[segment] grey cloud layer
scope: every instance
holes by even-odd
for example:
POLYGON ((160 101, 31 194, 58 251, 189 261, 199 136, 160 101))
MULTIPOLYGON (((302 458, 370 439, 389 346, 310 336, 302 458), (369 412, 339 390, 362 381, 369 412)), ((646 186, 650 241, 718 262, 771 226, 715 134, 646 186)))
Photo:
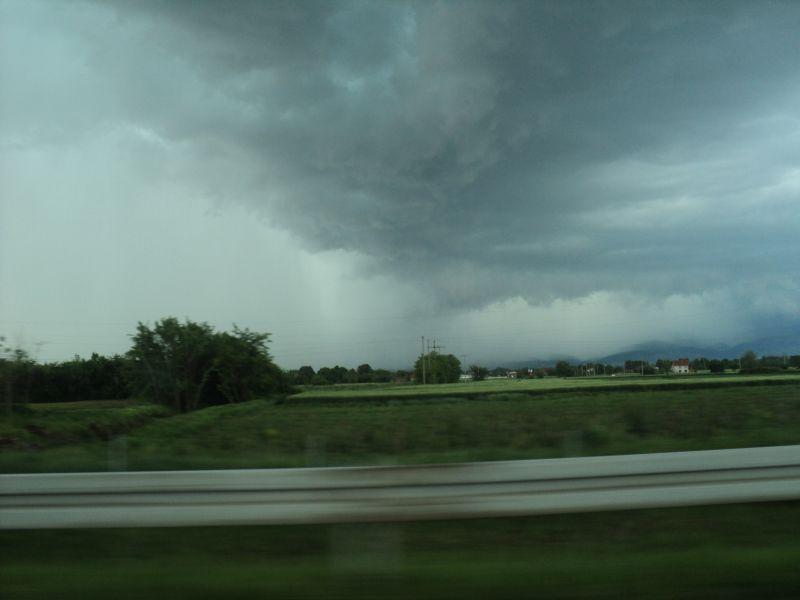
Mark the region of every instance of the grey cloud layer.
MULTIPOLYGON (((372 269, 428 285, 445 305, 476 306, 519 295, 535 303, 607 290, 653 295, 726 290, 749 305, 773 296, 778 309, 797 314, 800 214, 800 7, 796 3, 400 2, 253 2, 129 2, 44 6, 38 19, 62 19, 80 66, 75 74, 81 85, 64 99, 70 121, 79 130, 124 125, 138 127, 190 158, 161 176, 198 181, 204 194, 249 203, 314 249, 344 248, 372 257, 372 269)), ((17 115, 21 135, 55 135, 68 125, 54 121, 52 129, 17 115)))

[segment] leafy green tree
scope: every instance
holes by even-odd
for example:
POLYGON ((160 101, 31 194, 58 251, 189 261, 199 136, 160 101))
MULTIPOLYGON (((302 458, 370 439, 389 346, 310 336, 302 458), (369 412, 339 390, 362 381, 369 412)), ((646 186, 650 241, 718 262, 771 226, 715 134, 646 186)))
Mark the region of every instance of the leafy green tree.
POLYGON ((660 373, 671 374, 672 360, 668 359, 658 359, 656 362, 656 366, 660 373))
POLYGON ((6 345, 5 338, 0 337, 0 379, 2 383, 0 387, 6 414, 9 415, 13 412, 15 405, 21 404, 28 401, 30 393, 31 374, 34 363, 26 351, 21 348, 6 345))
POLYGON ((133 338, 133 346, 128 355, 132 363, 135 378, 143 394, 157 402, 169 405, 182 413, 204 406, 223 402, 242 402, 254 397, 288 389, 284 375, 272 361, 267 348, 269 335, 235 327, 232 333, 217 333, 208 323, 197 323, 187 320, 183 323, 170 316, 155 323, 152 328, 140 323, 133 338))
POLYGON ((374 371, 370 365, 365 363, 358 366, 356 370, 358 382, 365 383, 374 381, 374 371))
POLYGON ((741 369, 746 370, 753 369, 758 366, 758 358, 756 354, 751 350, 749 350, 741 356, 740 361, 741 369))
POLYGON ((414 366, 416 381, 423 382, 423 361, 425 361, 425 379, 427 383, 439 384, 440 383, 451 383, 458 382, 461 372, 461 362, 452 354, 445 355, 435 352, 419 356, 414 366))
POLYGON ((485 367, 477 365, 471 365, 469 368, 469 373, 471 374, 474 381, 480 381, 485 380, 489 373, 489 369, 485 367))
POLYGON ((379 383, 391 382, 394 376, 392 372, 386 369, 375 369, 371 374, 371 381, 379 383))
POLYGON ((257 396, 265 396, 276 392, 285 391, 286 385, 282 372, 274 363, 268 351, 269 334, 255 332, 234 326, 233 333, 224 332, 216 334, 213 347, 212 373, 216 389, 228 403, 236 403, 250 400, 257 396))
POLYGON ((316 385, 328 385, 345 383, 348 371, 348 368, 337 365, 333 367, 321 367, 312 381, 316 385))
POLYGON ((556 363, 555 368, 555 372, 556 376, 563 377, 571 377, 574 373, 574 368, 568 361, 561 360, 556 363))
POLYGON ((151 328, 140 322, 137 326, 137 332, 133 337, 133 347, 128 353, 137 368, 137 374, 145 395, 157 402, 170 405, 181 412, 191 411, 199 406, 203 389, 208 381, 214 368, 214 330, 208 323, 195 323, 187 320, 183 325, 176 318, 170 317, 158 322, 151 328))
POLYGON ((315 375, 314 369, 310 366, 306 365, 299 368, 297 378, 299 384, 308 385, 312 383, 315 375))

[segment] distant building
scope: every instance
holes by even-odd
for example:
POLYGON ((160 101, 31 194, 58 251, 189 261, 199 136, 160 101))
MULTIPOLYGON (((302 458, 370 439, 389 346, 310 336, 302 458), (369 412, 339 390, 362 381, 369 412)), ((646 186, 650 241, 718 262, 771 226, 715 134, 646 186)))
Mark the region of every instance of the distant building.
POLYGON ((473 375, 468 373, 464 373, 460 374, 459 379, 462 382, 470 381, 473 379, 473 375))
POLYGON ((688 374, 690 371, 689 358, 681 358, 672 362, 671 372, 677 374, 688 374))
POLYGON ((507 378, 517 378, 518 374, 517 371, 513 371, 513 370, 507 372, 507 378))

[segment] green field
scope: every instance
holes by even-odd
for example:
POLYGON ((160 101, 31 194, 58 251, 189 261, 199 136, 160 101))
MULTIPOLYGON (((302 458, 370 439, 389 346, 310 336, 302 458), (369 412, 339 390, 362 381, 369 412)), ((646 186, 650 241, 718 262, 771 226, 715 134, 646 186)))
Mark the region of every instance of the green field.
MULTIPOLYGON (((800 597, 800 502, 461 521, 305 526, 36 531, 0 531, 0 595, 4 598, 374 598, 511 598, 516 597, 783 598, 800 597)), ((408 392, 424 386, 338 390, 336 398, 309 395, 215 407, 183 415, 143 402, 91 402, 37 405, 0 420, 0 472, 175 469, 390 464, 534 458, 704 449, 800 443, 800 382, 796 377, 708 378, 629 378, 618 388, 617 381, 573 380, 494 381, 467 385, 477 394, 454 393, 465 386, 436 386, 436 396, 408 392)))
POLYGON ((800 596, 800 503, 777 503, 466 521, 270 527, 32 531, 0 531, 0 594, 8 599, 202 598, 622 598, 791 598, 800 596))
POLYGON ((727 374, 677 376, 639 376, 635 375, 617 376, 560 378, 550 377, 539 379, 492 379, 476 382, 464 382, 449 384, 426 385, 406 384, 347 384, 306 389, 290 398, 294 400, 339 399, 361 399, 414 398, 444 396, 474 396, 514 392, 530 394, 592 389, 623 390, 695 388, 734 385, 755 385, 800 383, 800 372, 775 375, 749 375, 727 374))
POLYGON ((0 472, 22 472, 277 467, 384 464, 516 459, 725 448, 800 443, 800 383, 788 378, 773 378, 725 386, 655 389, 649 388, 564 390, 530 394, 509 385, 507 392, 471 397, 399 398, 387 396, 367 402, 356 400, 327 401, 261 400, 206 409, 178 416, 153 405, 123 403, 116 407, 87 402, 78 407, 51 405, 0 421, 0 437, 4 446, 0 456, 0 472))

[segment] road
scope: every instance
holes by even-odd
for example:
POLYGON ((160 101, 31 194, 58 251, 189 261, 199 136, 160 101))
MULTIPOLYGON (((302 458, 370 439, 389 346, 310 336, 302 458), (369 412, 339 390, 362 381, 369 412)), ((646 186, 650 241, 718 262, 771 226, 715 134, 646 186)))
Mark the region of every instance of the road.
POLYGON ((691 505, 800 499, 800 445, 742 449, 515 461, 408 466, 202 471, 126 472, 0 475, 0 529, 316 523, 491 517, 691 505))

